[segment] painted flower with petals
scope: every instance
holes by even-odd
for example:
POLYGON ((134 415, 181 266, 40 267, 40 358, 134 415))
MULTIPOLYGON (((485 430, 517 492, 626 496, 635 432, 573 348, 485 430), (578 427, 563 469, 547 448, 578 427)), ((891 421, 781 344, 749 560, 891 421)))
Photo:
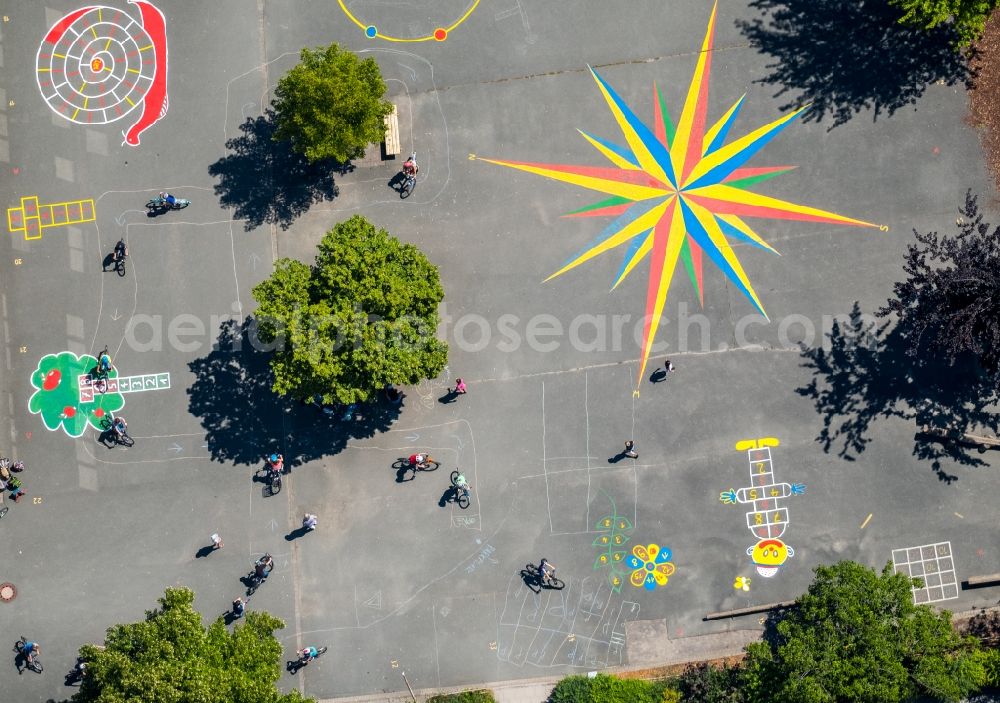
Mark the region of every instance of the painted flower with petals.
POLYGON ((674 565, 671 561, 672 553, 668 547, 661 547, 655 544, 650 544, 646 546, 638 545, 633 547, 632 554, 627 557, 626 564, 632 570, 630 581, 634 587, 642 587, 651 591, 657 587, 666 585, 669 577, 674 573, 675 569, 674 565))

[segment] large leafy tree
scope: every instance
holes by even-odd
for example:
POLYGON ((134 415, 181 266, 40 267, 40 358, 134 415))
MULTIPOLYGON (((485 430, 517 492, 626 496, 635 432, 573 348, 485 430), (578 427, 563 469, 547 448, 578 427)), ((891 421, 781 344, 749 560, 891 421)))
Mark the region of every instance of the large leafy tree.
POLYGON ((678 686, 682 695, 682 700, 686 703, 744 703, 746 699, 740 686, 741 671, 738 667, 721 666, 717 667, 705 662, 694 665, 690 665, 683 671, 678 680, 678 686))
POLYGON ((928 29, 943 25, 949 25, 953 28, 958 43, 962 46, 967 46, 977 39, 982 32, 987 20, 1000 3, 1000 0, 890 0, 891 4, 901 9, 904 13, 900 21, 904 23, 928 29))
POLYGON ((437 269, 415 246, 404 243, 357 215, 335 226, 323 237, 313 266, 289 259, 278 260, 271 277, 254 287, 260 339, 277 346, 270 364, 275 376, 273 388, 276 393, 306 400, 320 395, 325 403, 365 402, 387 384, 412 384, 439 375, 447 362, 448 345, 434 336, 439 321, 437 308, 444 296, 437 269))
POLYGON ((963 355, 971 353, 989 373, 1000 371, 1000 227, 992 229, 979 212, 976 197, 967 193, 956 237, 939 236, 937 232, 923 234, 913 231, 918 243, 909 246, 904 266, 907 280, 894 284, 894 297, 877 313, 881 316, 898 315, 900 324, 909 331, 908 355, 915 356, 931 351, 953 363, 963 355))
POLYGON ((325 48, 303 49, 299 63, 280 80, 275 90, 276 99, 271 103, 276 113, 277 128, 274 134, 274 140, 290 140, 293 149, 312 161, 331 159, 342 162, 361 156, 369 143, 380 142, 385 134, 384 117, 391 112, 392 104, 382 99, 387 89, 374 58, 361 59, 334 43, 325 48))
POLYGON ((890 564, 880 574, 860 564, 848 561, 815 568, 815 578, 808 590, 777 624, 774 638, 747 646, 743 681, 748 700, 772 703, 898 703, 922 694, 938 700, 955 701, 979 689, 985 679, 976 639, 959 635, 951 627, 950 614, 913 604, 909 578, 893 573, 890 564))
POLYGON ((272 634, 285 626, 283 622, 265 613, 250 611, 230 634, 221 618, 205 629, 201 616, 193 607, 194 593, 187 588, 169 588, 160 600, 160 608, 147 612, 143 621, 116 625, 108 630, 104 648, 86 644, 79 652, 88 665, 79 690, 71 699, 77 703, 120 703, 126 701, 142 701, 146 703, 181 703, 189 701, 230 701, 238 703, 301 703, 307 700, 296 689, 282 695, 275 686, 281 675, 282 647, 272 634))

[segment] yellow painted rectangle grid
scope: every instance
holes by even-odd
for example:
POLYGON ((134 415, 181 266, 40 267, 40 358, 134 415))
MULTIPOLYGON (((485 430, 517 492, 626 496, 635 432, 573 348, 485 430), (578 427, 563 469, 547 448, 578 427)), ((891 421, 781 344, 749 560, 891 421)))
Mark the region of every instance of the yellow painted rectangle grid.
POLYGON ((20 206, 8 208, 8 226, 10 233, 23 232, 26 240, 41 239, 43 228, 58 226, 69 225, 95 221, 96 217, 94 200, 90 199, 50 204, 39 204, 37 196, 26 196, 21 198, 20 206))

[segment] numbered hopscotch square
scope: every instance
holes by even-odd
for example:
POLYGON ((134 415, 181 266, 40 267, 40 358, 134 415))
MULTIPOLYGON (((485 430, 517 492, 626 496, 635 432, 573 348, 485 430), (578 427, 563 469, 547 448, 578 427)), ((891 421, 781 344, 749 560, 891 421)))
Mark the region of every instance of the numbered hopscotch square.
POLYGON ((156 389, 170 389, 170 373, 162 373, 156 375, 156 389))
POLYGON ((911 578, 920 578, 924 585, 911 587, 915 604, 925 604, 958 598, 959 592, 957 577, 955 570, 951 542, 941 542, 916 547, 893 550, 892 557, 895 572, 911 578))

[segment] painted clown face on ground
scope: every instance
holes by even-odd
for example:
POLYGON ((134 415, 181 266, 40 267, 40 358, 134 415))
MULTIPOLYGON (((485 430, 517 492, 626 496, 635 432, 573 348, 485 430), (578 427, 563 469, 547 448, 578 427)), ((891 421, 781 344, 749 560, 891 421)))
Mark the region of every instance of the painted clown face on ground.
POLYGON ((794 556, 794 549, 778 539, 764 539, 747 549, 747 553, 751 558, 759 574, 764 577, 773 577, 788 558, 794 556))

